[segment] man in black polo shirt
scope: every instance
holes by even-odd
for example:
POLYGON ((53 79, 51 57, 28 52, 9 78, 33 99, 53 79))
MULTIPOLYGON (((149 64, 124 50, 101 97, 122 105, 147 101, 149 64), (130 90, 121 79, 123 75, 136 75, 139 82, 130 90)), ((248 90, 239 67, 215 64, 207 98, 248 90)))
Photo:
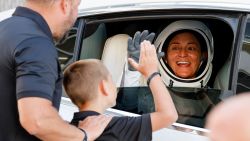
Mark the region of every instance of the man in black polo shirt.
POLYGON ((84 132, 73 126, 65 122, 58 114, 59 105, 60 105, 62 78, 61 72, 57 58, 57 53, 54 45, 53 40, 59 40, 64 34, 73 24, 77 18, 78 6, 81 0, 26 0, 25 7, 18 7, 11 18, 5 20, 0 23, 0 99, 0 141, 34 141, 32 140, 80 141, 87 137, 91 140, 95 139, 103 130, 111 118, 97 117, 87 122, 82 123, 80 127, 87 132, 84 132))
MULTIPOLYGON (((134 60, 129 60, 133 67, 141 73, 148 79, 147 83, 151 90, 153 95, 156 111, 152 113, 136 117, 113 117, 101 136, 96 141, 148 141, 152 140, 152 132, 168 126, 177 120, 178 115, 171 97, 161 78, 157 69, 158 62, 157 60, 155 47, 148 41, 143 41, 141 44, 140 60, 138 65, 134 60)), ((83 60, 72 63, 64 72, 64 82, 63 80, 64 87, 68 95, 76 106, 78 107, 80 112, 75 113, 71 124, 78 125, 79 121, 89 116, 98 115, 105 112, 104 111, 108 108, 115 106, 117 96, 116 87, 112 79, 112 77, 105 66, 99 60, 89 59, 87 60, 83 60)))

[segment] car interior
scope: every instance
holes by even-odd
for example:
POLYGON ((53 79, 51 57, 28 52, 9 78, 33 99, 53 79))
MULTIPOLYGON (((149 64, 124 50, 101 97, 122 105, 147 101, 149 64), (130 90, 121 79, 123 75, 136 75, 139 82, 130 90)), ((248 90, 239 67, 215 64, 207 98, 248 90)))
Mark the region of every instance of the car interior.
MULTIPOLYGON (((94 58, 99 59, 103 62, 110 72, 118 88, 118 92, 117 105, 113 108, 138 114, 143 114, 155 111, 154 107, 153 98, 150 89, 146 86, 141 86, 127 87, 123 85, 123 77, 124 66, 127 60, 127 40, 130 35, 132 38, 136 31, 142 31, 146 29, 156 33, 156 37, 165 27, 174 21, 179 20, 188 19, 201 21, 208 26, 213 36, 214 42, 214 57, 212 62, 213 66, 212 74, 206 88, 168 88, 176 106, 179 116, 179 118, 177 122, 189 125, 203 128, 206 118, 207 113, 218 103, 223 99, 225 91, 230 91, 229 82, 231 67, 230 68, 233 58, 233 43, 235 39, 235 34, 232 28, 232 24, 224 20, 217 18, 205 18, 201 17, 197 18, 176 18, 170 17, 168 18, 143 18, 124 20, 101 20, 85 19, 85 24, 83 33, 83 37, 78 58, 80 61, 81 59, 94 58)), ((63 63, 68 64, 69 59, 63 63)), ((69 56, 70 54, 65 54, 69 56)))

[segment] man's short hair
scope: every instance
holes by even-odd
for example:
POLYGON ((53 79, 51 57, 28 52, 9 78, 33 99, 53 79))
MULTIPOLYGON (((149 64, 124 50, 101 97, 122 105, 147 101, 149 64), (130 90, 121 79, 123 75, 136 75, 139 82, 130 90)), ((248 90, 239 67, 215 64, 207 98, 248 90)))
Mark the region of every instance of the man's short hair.
POLYGON ((79 106, 83 104, 87 101, 92 100, 96 96, 98 88, 99 83, 103 80, 107 80, 109 75, 109 73, 107 69, 100 60, 94 59, 84 59, 86 60, 81 60, 73 63, 66 68, 64 72, 64 77, 63 84, 66 92, 68 96, 69 96, 73 103, 79 106))

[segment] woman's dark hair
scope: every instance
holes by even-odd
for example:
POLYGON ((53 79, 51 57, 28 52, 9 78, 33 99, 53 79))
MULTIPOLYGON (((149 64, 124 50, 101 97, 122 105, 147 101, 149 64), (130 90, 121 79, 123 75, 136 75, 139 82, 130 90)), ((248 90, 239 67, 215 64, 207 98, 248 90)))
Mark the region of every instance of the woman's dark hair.
POLYGON ((165 41, 163 45, 162 51, 164 51, 165 52, 168 47, 171 40, 177 35, 181 33, 185 33, 186 32, 193 34, 198 41, 200 45, 201 49, 201 52, 207 52, 207 45, 205 40, 203 36, 199 33, 195 31, 186 29, 182 29, 184 30, 179 30, 177 31, 172 33, 165 41))

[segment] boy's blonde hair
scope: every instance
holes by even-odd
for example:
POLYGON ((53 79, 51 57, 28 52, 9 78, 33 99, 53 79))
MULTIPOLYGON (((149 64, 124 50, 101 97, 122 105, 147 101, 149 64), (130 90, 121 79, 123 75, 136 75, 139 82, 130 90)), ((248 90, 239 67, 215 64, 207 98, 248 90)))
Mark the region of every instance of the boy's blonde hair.
POLYGON ((109 73, 107 69, 100 60, 94 59, 86 59, 84 60, 76 61, 67 67, 64 72, 64 77, 63 84, 66 92, 74 104, 76 104, 78 107, 88 101, 93 99, 96 96, 98 88, 99 83, 103 80, 108 80, 109 73))

